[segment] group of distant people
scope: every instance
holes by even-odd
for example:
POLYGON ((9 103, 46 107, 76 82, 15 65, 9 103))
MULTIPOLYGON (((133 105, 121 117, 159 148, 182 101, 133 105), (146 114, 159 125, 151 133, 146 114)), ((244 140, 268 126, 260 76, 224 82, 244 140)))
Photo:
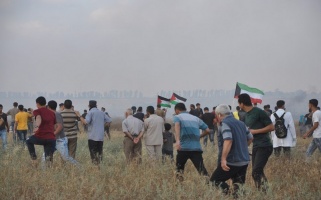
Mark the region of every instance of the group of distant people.
MULTIPOLYGON (((150 162, 169 159, 173 162, 173 143, 177 149, 176 162, 176 178, 182 182, 186 162, 189 158, 200 174, 209 178, 213 185, 221 188, 225 194, 230 193, 230 186, 225 182, 231 178, 233 185, 233 195, 237 196, 240 185, 244 184, 248 165, 252 155, 252 176, 256 187, 262 191, 267 191, 267 178, 264 173, 264 168, 274 150, 275 156, 280 156, 282 150, 288 159, 291 154, 291 148, 296 146, 296 133, 292 114, 285 109, 285 101, 281 100, 276 102, 276 108, 273 113, 267 105, 263 110, 253 105, 249 94, 240 94, 238 98, 238 105, 236 111, 232 112, 230 106, 223 104, 213 108, 212 112, 206 107, 202 109, 199 103, 190 105, 190 111, 188 112, 184 103, 177 103, 174 108, 175 113, 172 124, 166 122, 166 110, 157 105, 156 109, 152 106, 148 106, 144 115, 142 107, 134 107, 126 109, 125 118, 122 122, 122 131, 124 135, 124 153, 128 164, 133 162, 142 163, 142 139, 150 162), (217 132, 218 154, 217 169, 210 175, 207 171, 203 161, 200 138, 204 138, 204 146, 207 145, 208 136, 214 146, 214 133, 217 132), (251 155, 247 147, 253 143, 251 155), (173 124, 174 134, 171 132, 173 124)), ((25 137, 25 131, 20 132, 22 128, 26 130, 27 119, 31 117, 35 120, 34 134, 25 140, 32 160, 37 160, 34 145, 44 145, 44 160, 51 164, 54 150, 56 149, 64 160, 79 167, 79 163, 74 159, 77 145, 77 126, 75 122, 79 120, 88 127, 88 145, 91 158, 93 163, 98 166, 102 159, 103 143, 106 129, 112 121, 105 109, 99 110, 97 106, 97 102, 93 100, 89 101, 89 111, 81 115, 78 111, 74 111, 71 99, 65 101, 56 112, 57 102, 53 101, 46 102, 45 97, 37 97, 36 102, 37 109, 25 113, 22 106, 18 106, 19 111, 15 117, 14 130, 17 130, 18 136, 25 137)), ((313 138, 306 152, 307 161, 318 147, 321 153, 321 112, 318 108, 318 100, 311 99, 308 106, 312 113, 307 116, 311 118, 311 125, 303 134, 304 139, 312 135, 313 138)), ((2 112, 3 108, 0 104, 0 132, 3 145, 7 145, 4 136, 9 129, 6 114, 2 112)))

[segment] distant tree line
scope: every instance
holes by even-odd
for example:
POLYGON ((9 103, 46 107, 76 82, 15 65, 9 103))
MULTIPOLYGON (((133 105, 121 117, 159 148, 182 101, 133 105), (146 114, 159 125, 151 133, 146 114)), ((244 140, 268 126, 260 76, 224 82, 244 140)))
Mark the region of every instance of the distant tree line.
MULTIPOLYGON (((25 99, 34 99, 39 96, 44 96, 53 99, 139 99, 145 97, 141 91, 135 90, 111 90, 105 92, 89 91, 69 93, 60 92, 58 91, 53 93, 47 92, 38 92, 34 93, 26 92, 0 92, 0 98, 25 99)), ((155 96, 158 95, 165 97, 170 98, 173 92, 179 95, 188 99, 210 98, 223 97, 227 97, 234 98, 234 90, 207 90, 197 89, 195 90, 186 90, 168 91, 162 90, 158 93, 155 93, 155 96)), ((317 98, 321 96, 321 93, 314 92, 308 93, 302 90, 298 90, 293 92, 283 92, 279 90, 276 90, 272 92, 266 92, 265 97, 292 98, 299 102, 305 100, 306 97, 313 96, 317 98)))

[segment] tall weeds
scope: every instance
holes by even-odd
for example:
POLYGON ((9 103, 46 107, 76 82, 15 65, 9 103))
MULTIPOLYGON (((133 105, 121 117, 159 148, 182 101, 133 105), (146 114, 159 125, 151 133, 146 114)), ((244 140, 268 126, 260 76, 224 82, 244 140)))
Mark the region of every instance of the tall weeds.
MULTIPOLYGON (((169 161, 165 163, 154 163, 148 160, 143 146, 143 164, 139 165, 134 164, 126 165, 123 150, 123 135, 120 131, 112 130, 112 139, 104 142, 103 162, 99 170, 91 164, 86 135, 80 134, 78 142, 76 159, 82 164, 81 170, 68 164, 64 164, 61 160, 58 153, 55 153, 53 168, 42 170, 41 165, 33 167, 27 150, 17 146, 12 146, 12 141, 9 140, 9 150, 5 153, 1 152, 0 159, 0 199, 124 199, 180 199, 184 200, 195 199, 232 199, 232 197, 222 195, 218 189, 206 184, 205 178, 198 175, 190 160, 187 164, 184 176, 185 180, 181 183, 177 182, 174 175, 175 165, 169 161)), ((308 164, 304 162, 304 154, 310 139, 304 140, 299 138, 297 147, 293 149, 290 161, 282 156, 278 158, 272 155, 265 169, 265 173, 269 180, 269 189, 266 194, 256 191, 251 175, 251 165, 249 165, 246 181, 244 186, 245 194, 239 198, 242 199, 321 199, 321 165, 320 152, 315 152, 311 162, 308 164)), ((212 173, 216 167, 217 159, 217 147, 207 146, 204 150, 203 156, 205 165, 208 171, 212 173)), ((38 157, 42 154, 44 148, 37 146, 36 150, 38 157)))

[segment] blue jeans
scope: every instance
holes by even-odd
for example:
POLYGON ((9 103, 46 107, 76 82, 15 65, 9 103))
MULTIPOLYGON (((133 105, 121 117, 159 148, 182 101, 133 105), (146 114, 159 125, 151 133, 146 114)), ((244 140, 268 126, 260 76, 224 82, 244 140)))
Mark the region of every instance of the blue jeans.
MULTIPOLYGON (((55 145, 56 150, 60 153, 61 157, 64 161, 67 161, 75 165, 79 166, 79 164, 76 160, 69 156, 68 147, 68 139, 66 137, 62 138, 56 139, 56 147, 55 145)), ((43 154, 42 161, 43 163, 45 160, 45 154, 43 154)))
POLYGON ((306 157, 311 157, 315 150, 318 148, 321 153, 321 138, 313 138, 313 139, 309 145, 307 150, 306 153, 306 157))
POLYGON ((33 122, 28 122, 28 134, 32 135, 33 133, 33 122))
POLYGON ((214 135, 215 133, 213 129, 210 129, 210 133, 208 135, 204 136, 204 138, 203 142, 204 146, 207 146, 208 136, 210 138, 210 142, 214 145, 214 135))
POLYGON ((15 122, 13 122, 15 121, 11 122, 10 126, 12 131, 13 137, 13 142, 15 143, 17 140, 17 135, 14 130, 14 126, 15 122))
POLYGON ((7 130, 5 129, 1 130, 0 131, 0 135, 1 137, 3 150, 6 150, 7 146, 7 130))
POLYGON ((25 144, 26 140, 27 130, 17 130, 17 134, 20 141, 23 145, 25 144))

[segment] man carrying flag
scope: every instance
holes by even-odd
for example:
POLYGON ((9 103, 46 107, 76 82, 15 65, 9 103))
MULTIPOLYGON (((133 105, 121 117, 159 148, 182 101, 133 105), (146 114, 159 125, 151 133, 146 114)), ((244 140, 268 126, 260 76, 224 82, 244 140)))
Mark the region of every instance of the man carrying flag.
POLYGON ((170 99, 164 98, 166 97, 158 96, 157 105, 156 114, 161 117, 165 120, 166 113, 166 109, 165 108, 169 108, 171 107, 170 103, 170 99), (161 109, 161 107, 165 107, 164 109, 161 109))

